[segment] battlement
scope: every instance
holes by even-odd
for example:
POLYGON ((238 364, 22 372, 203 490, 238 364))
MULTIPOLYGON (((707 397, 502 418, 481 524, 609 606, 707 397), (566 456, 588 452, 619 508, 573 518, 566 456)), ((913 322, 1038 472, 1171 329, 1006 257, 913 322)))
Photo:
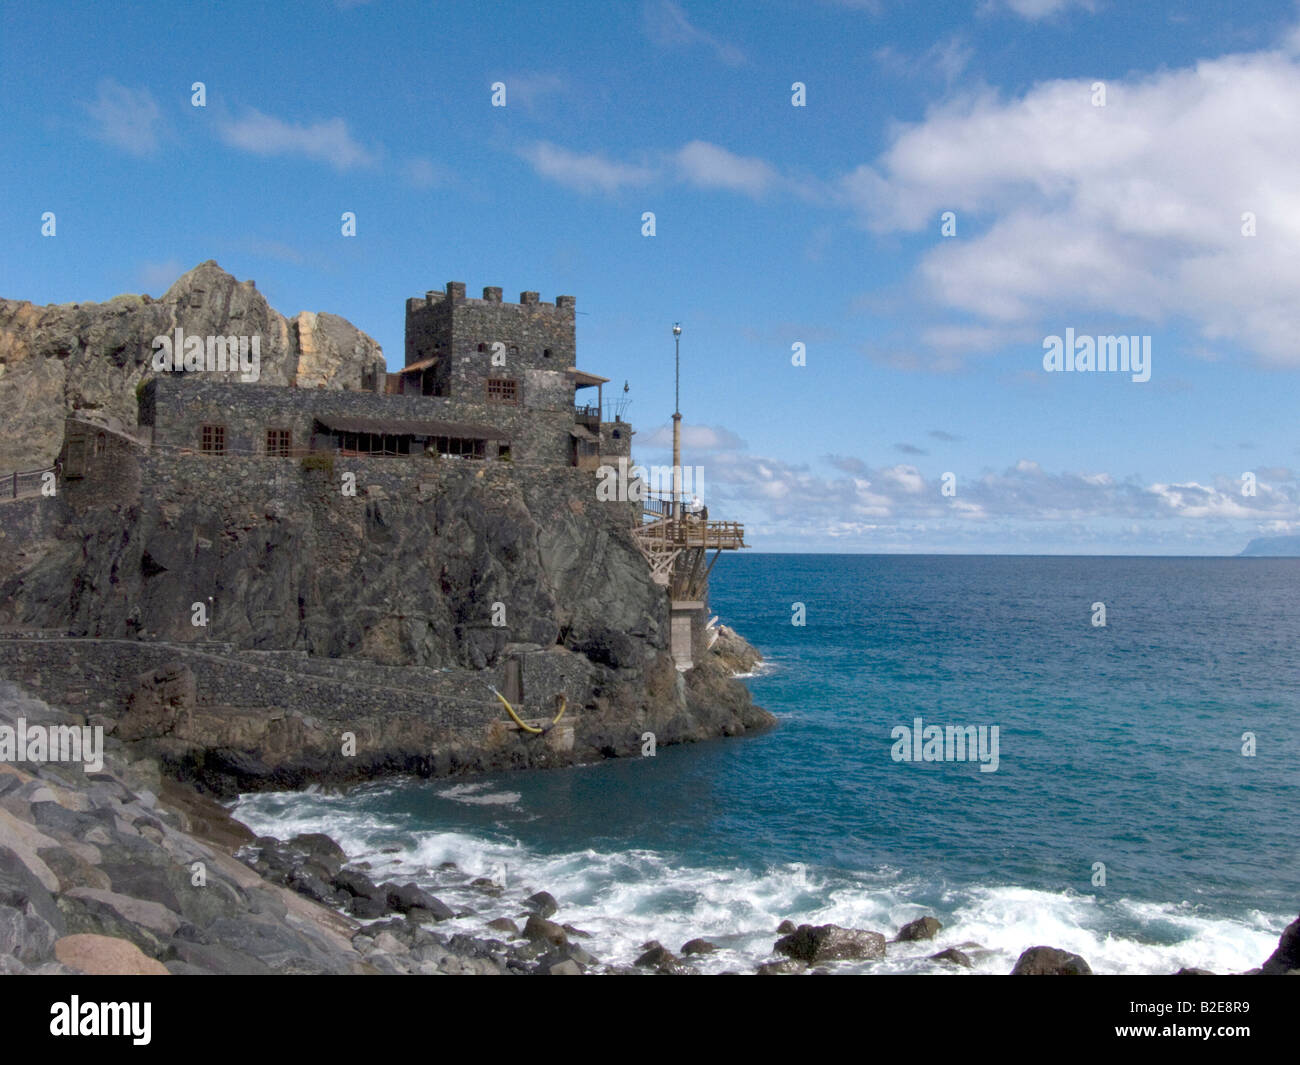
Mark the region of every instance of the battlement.
POLYGON ((573 313, 576 305, 576 297, 568 295, 558 295, 553 303, 540 300, 540 294, 535 291, 522 291, 518 303, 503 302, 503 289, 498 286, 484 286, 481 298, 467 297, 465 282, 447 282, 444 290, 430 290, 422 297, 413 297, 407 300, 407 313, 416 313, 423 307, 454 307, 461 304, 478 305, 490 303, 513 308, 545 308, 573 313))

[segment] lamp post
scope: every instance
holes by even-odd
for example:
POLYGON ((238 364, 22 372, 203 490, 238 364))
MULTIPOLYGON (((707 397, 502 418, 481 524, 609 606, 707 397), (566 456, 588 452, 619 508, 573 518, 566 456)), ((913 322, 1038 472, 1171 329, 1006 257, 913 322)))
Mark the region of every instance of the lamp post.
POLYGON ((680 336, 682 331, 679 323, 674 323, 673 331, 675 346, 675 407, 673 415, 673 490, 672 515, 674 519, 681 520, 681 420, 679 396, 680 376, 680 336))

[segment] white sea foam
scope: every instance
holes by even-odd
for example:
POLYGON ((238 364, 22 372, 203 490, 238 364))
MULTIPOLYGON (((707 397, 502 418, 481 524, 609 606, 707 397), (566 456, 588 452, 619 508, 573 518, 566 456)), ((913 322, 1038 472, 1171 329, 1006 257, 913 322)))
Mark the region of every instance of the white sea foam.
MULTIPOLYGON (((646 941, 656 939, 675 952, 690 938, 705 937, 720 947, 716 954, 695 957, 691 963, 702 972, 749 971, 771 954, 780 921, 875 929, 892 939, 901 924, 934 912, 945 925, 934 941, 891 944, 883 962, 838 965, 835 971, 889 973, 1009 973, 1022 950, 1046 944, 1079 953, 1097 973, 1171 973, 1182 967, 1199 967, 1226 974, 1258 966, 1271 952, 1288 916, 1250 913, 1240 918, 1212 917, 1185 903, 1156 903, 1008 886, 951 887, 941 894, 891 868, 850 874, 790 864, 756 871, 738 867, 680 867, 658 852, 642 849, 611 852, 588 849, 542 855, 508 839, 492 839, 457 831, 436 831, 358 811, 338 795, 246 796, 234 814, 258 832, 284 838, 300 832, 328 832, 355 861, 368 861, 372 879, 416 880, 457 910, 472 908, 477 914, 439 924, 439 931, 487 935, 484 924, 496 916, 521 917, 520 899, 537 890, 549 890, 561 903, 558 919, 593 934, 583 945, 606 963, 629 964, 646 941), (972 958, 972 970, 927 959, 937 951, 959 946, 972 958), (507 889, 498 899, 469 886, 475 877, 491 877, 507 889), (439 868, 454 861, 456 872, 439 868)), ((509 795, 474 784, 453 786, 437 794, 460 802, 509 795)))
POLYGON ((522 797, 519 792, 507 791, 487 791, 488 785, 481 783, 467 783, 453 786, 436 792, 438 797, 473 805, 517 805, 522 797))

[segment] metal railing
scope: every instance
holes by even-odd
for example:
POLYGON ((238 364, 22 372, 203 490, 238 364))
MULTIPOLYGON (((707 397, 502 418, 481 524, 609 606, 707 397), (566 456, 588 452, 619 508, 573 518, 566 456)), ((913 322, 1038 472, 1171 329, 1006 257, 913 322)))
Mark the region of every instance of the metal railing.
POLYGON ((26 471, 17 471, 4 475, 0 482, 3 498, 15 499, 25 496, 39 493, 43 483, 43 476, 47 473, 56 471, 55 465, 44 468, 26 471))

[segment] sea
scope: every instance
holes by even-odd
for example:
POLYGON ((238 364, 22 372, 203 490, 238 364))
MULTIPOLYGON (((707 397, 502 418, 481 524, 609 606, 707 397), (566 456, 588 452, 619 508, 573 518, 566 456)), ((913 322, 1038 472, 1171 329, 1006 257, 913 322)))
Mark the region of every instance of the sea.
POLYGON ((395 779, 346 790, 242 795, 233 813, 260 834, 326 831, 377 879, 415 880, 455 908, 477 911, 438 926, 482 936, 488 918, 520 915, 519 898, 543 888, 560 900, 559 919, 590 933, 582 945, 604 963, 627 965, 651 939, 674 950, 700 936, 720 947, 692 961, 703 972, 748 972, 770 957, 780 921, 873 929, 891 939, 908 920, 934 914, 943 926, 933 941, 891 944, 884 961, 839 964, 836 972, 945 974, 1008 973, 1024 948, 1043 944, 1079 953, 1097 973, 1171 973, 1185 966, 1233 973, 1260 966, 1300 907, 1300 565, 1298 559, 758 554, 722 557, 711 576, 711 611, 760 649, 765 663, 743 682, 780 725, 760 735, 683 745, 584 767, 437 780, 395 779), (947 727, 998 729, 997 761, 946 744, 947 727), (927 761, 908 738, 918 721, 946 730, 927 761), (930 957, 957 946, 973 961, 970 970, 930 957), (468 885, 480 875, 507 885, 497 900, 468 885))

